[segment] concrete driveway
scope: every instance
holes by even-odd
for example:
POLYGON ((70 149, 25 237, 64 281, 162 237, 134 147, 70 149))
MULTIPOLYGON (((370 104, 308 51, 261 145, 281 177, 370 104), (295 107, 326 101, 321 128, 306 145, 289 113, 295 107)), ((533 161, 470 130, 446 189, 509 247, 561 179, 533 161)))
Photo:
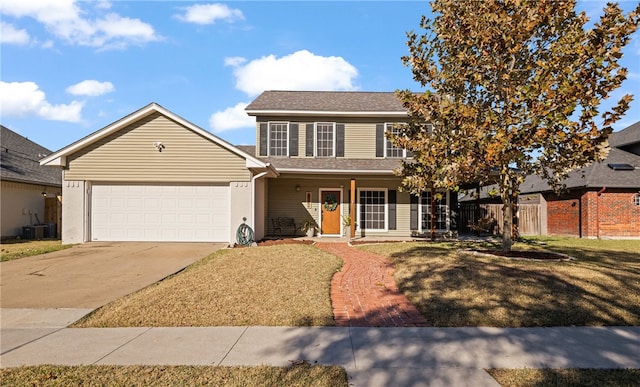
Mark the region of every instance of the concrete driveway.
POLYGON ((225 246, 225 244, 199 243, 122 242, 121 242, 93 242, 80 245, 64 250, 0 263, 0 304, 2 308, 50 309, 55 308, 76 308, 93 309, 149 285, 181 270, 192 263, 225 246))

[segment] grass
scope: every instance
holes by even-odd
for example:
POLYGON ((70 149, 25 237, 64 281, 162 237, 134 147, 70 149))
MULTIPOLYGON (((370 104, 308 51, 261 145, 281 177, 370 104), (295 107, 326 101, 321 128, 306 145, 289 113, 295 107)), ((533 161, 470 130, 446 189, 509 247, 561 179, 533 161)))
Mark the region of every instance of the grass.
POLYGON ((250 325, 273 326, 334 326, 330 295, 331 276, 343 265, 341 259, 307 245, 281 245, 265 247, 221 250, 189 267, 183 272, 104 306, 74 325, 78 327, 199 326, 246 326, 250 325))
POLYGON ((615 387, 628 387, 637 386, 640 379, 640 370, 636 369, 491 369, 486 371, 502 386, 507 387, 550 387, 567 386, 598 387, 602 386, 615 387))
POLYGON ((8 240, 2 241, 0 248, 0 262, 2 262, 25 257, 37 255, 69 248, 73 246, 72 244, 63 245, 60 240, 49 239, 43 240, 8 240))
POLYGON ((56 366, 48 365, 0 369, 0 386, 66 386, 71 385, 94 386, 231 386, 244 387, 273 386, 313 386, 318 387, 347 386, 347 377, 344 369, 336 366, 323 366, 303 364, 287 367, 225 367, 203 366, 56 366))
POLYGON ((640 324, 640 240, 598 240, 563 238, 536 238, 515 244, 513 249, 545 249, 575 256, 575 261, 557 262, 508 260, 504 258, 475 256, 457 250, 480 245, 459 242, 378 244, 358 247, 391 258, 395 264, 395 279, 399 287, 433 325, 448 327, 481 326, 510 327, 562 326, 636 326, 640 324))

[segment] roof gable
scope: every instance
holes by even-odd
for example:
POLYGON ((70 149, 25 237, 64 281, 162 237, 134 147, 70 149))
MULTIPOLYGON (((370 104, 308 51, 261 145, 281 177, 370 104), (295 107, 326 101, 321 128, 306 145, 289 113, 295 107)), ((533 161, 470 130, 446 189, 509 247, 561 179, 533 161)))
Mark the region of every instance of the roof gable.
POLYGON ((114 134, 147 117, 156 113, 164 116, 178 123, 184 127, 196 133, 212 142, 245 159, 248 168, 264 168, 268 166, 265 163, 251 155, 192 123, 175 114, 155 103, 152 103, 97 131, 61 149, 40 161, 42 165, 52 165, 65 166, 67 163, 67 157, 82 150, 91 145, 114 134))
POLYGON ((0 125, 1 131, 1 150, 0 161, 1 169, 0 176, 1 180, 59 186, 61 185, 61 171, 57 168, 40 165, 39 160, 44 156, 48 155, 51 151, 44 147, 20 135, 5 127, 0 125))

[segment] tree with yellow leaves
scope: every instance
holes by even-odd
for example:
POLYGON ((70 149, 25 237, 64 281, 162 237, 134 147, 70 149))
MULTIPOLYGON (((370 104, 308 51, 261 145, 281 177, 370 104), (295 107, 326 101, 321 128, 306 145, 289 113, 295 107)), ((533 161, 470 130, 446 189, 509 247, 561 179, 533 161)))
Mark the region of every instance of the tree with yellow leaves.
POLYGON ((429 91, 416 94, 407 90, 396 92, 410 115, 410 125, 399 127, 398 135, 390 135, 391 141, 413 152, 413 159, 403 163, 399 172, 403 177, 403 187, 413 193, 423 192, 433 187, 455 189, 462 183, 496 183, 503 203, 503 251, 512 250, 512 217, 519 186, 527 174, 538 174, 558 189, 568 172, 604 158, 608 153, 607 139, 612 131, 612 126, 628 109, 632 96, 624 95, 610 111, 599 112, 600 105, 626 78, 627 70, 618 64, 623 49, 638 26, 640 5, 626 16, 617 4, 607 4, 598 22, 591 28, 587 28, 588 16, 575 10, 575 0, 484 0, 480 1, 433 0, 431 4, 434 17, 432 21, 423 16, 420 25, 422 33, 408 32, 409 55, 402 58, 404 64, 411 67, 414 79, 429 91))

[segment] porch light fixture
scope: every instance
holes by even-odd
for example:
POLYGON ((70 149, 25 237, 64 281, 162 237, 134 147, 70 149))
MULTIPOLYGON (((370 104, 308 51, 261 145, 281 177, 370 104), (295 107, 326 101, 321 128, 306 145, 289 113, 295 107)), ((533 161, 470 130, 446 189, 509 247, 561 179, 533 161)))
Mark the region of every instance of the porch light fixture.
POLYGON ((301 186, 298 184, 296 184, 295 189, 298 193, 301 189, 301 186))
POLYGON ((41 191, 41 195, 45 198, 47 197, 47 193, 43 191, 42 193, 41 191))

